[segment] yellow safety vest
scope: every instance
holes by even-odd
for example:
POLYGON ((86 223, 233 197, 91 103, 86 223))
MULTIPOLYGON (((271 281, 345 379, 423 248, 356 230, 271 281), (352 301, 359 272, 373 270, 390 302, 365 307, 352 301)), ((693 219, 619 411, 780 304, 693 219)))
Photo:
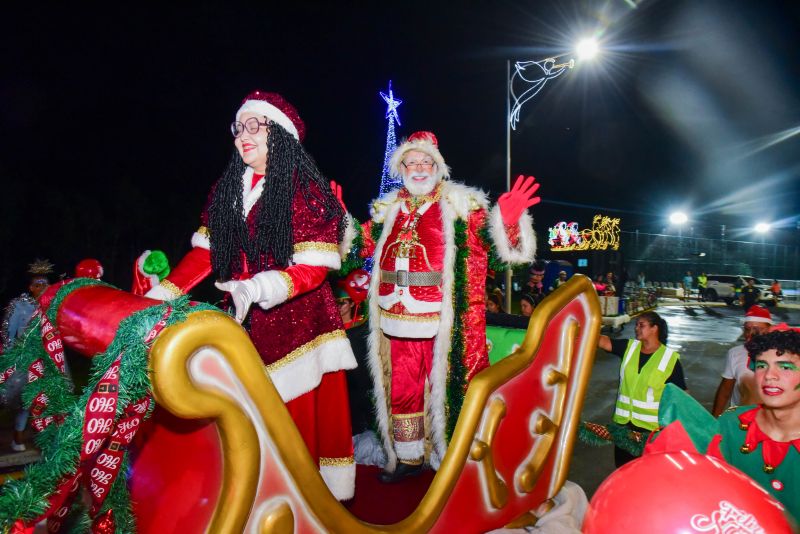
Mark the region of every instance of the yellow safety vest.
POLYGON ((613 421, 620 424, 631 422, 635 426, 649 430, 654 430, 658 428, 658 414, 659 402, 666 385, 666 381, 672 373, 675 365, 679 358, 679 353, 661 344, 657 350, 639 372, 639 363, 641 344, 639 340, 629 340, 620 368, 620 384, 613 421))
POLYGON ((707 277, 701 275, 697 277, 698 283, 698 287, 701 288, 706 288, 707 286, 707 277))

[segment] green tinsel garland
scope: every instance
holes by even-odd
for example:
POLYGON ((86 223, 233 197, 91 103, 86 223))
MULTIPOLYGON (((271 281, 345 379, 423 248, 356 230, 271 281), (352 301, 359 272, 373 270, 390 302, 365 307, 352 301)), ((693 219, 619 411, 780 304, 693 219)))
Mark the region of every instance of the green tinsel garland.
POLYGON ((454 318, 451 337, 452 341, 449 357, 449 369, 447 383, 447 400, 448 410, 447 415, 446 436, 449 441, 455 428, 465 394, 467 369, 463 362, 464 352, 464 333, 463 316, 466 312, 468 307, 467 282, 467 261, 469 250, 466 245, 467 235, 467 223, 458 218, 454 223, 456 254, 454 269, 454 280, 453 297, 454 318))
POLYGON ((483 224, 478 232, 479 237, 488 248, 488 268, 496 272, 496 273, 505 272, 509 267, 509 265, 501 260, 497 252, 496 247, 492 238, 490 229, 488 224, 483 224))
POLYGON ((335 274, 335 278, 344 278, 352 271, 363 267, 365 261, 361 257, 361 253, 364 243, 361 225, 357 219, 353 218, 353 223, 356 230, 356 235, 349 251, 346 257, 342 261, 340 269, 335 274))
MULTIPOLYGON (((82 444, 85 407, 98 381, 120 353, 126 354, 121 361, 117 413, 118 417, 129 404, 150 393, 148 349, 143 340, 155 323, 160 320, 168 306, 172 306, 172 313, 167 319, 167 327, 185 320, 187 313, 214 308, 208 305, 189 306, 188 297, 183 297, 167 303, 163 303, 135 313, 121 322, 114 340, 104 353, 94 357, 89 385, 66 412, 66 418, 61 425, 51 425, 37 436, 42 455, 41 461, 28 467, 24 478, 6 483, 0 490, 0 528, 7 529, 18 519, 30 521, 44 513, 49 505, 47 499, 64 476, 73 473, 78 466, 82 444)), ((130 462, 126 452, 119 472, 99 513, 100 516, 110 509, 114 510, 117 534, 136 532, 126 480, 130 462)), ((70 520, 72 532, 86 532, 91 524, 83 506, 76 502, 70 520)), ((61 288, 49 309, 55 311, 69 292, 90 283, 77 280, 61 288)), ((59 392, 44 390, 52 400, 59 397, 59 392)), ((29 385, 42 392, 41 379, 29 385)), ((149 418, 153 405, 145 417, 149 418)))
POLYGON ((647 431, 639 432, 631 430, 629 427, 612 422, 605 425, 603 425, 608 432, 609 438, 605 439, 589 429, 585 423, 580 425, 578 436, 581 441, 591 446, 602 446, 614 443, 613 444, 622 449, 635 456, 641 456, 645 446, 647 431))

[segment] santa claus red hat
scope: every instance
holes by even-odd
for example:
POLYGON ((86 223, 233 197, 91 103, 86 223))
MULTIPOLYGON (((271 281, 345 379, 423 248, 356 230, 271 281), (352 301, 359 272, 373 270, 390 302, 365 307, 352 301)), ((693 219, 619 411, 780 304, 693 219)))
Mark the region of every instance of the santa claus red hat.
POLYGON ((401 145, 397 147, 392 155, 389 166, 390 172, 393 177, 398 177, 402 176, 401 163, 405 153, 414 150, 422 152, 431 156, 436 164, 435 173, 444 178, 449 178, 450 174, 450 170, 447 166, 438 148, 438 141, 436 137, 432 132, 426 131, 418 131, 409 136, 401 145))
POLYGON ((247 95, 242 102, 241 106, 237 112, 236 119, 238 121, 243 113, 250 112, 262 115, 282 127, 301 143, 303 142, 305 135, 305 126, 296 108, 281 95, 277 93, 267 92, 256 90, 247 95))
POLYGON ((744 318, 743 317, 743 322, 755 322, 766 323, 772 325, 773 321, 770 313, 767 309, 757 305, 752 305, 747 311, 744 318))

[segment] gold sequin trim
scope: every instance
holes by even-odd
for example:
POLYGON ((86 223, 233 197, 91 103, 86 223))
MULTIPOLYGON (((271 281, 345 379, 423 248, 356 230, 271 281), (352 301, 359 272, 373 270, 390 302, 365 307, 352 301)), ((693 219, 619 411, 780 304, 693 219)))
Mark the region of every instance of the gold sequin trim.
POLYGON ((346 467, 354 464, 354 456, 350 456, 348 457, 339 457, 333 458, 319 457, 319 466, 346 467))
POLYGON ((172 294, 176 297, 184 295, 180 288, 173 283, 167 279, 163 279, 160 283, 161 286, 172 294))
POLYGON ((415 315, 403 315, 391 313, 381 309, 381 314, 389 319, 393 319, 402 321, 415 322, 434 322, 440 320, 439 314, 421 316, 415 315))
POLYGON ((210 238, 210 233, 207 227, 203 226, 201 226, 195 231, 199 234, 208 238, 210 238))
POLYGON ((391 418, 396 419, 407 419, 416 417, 420 417, 424 416, 424 412, 416 412, 418 413, 404 414, 392 414, 391 418))
POLYGON ((344 330, 337 330, 321 335, 307 343, 297 348, 279 360, 265 367, 268 373, 274 372, 297 359, 316 349, 325 343, 339 339, 347 339, 344 330))
POLYGON ((288 289, 287 299, 293 297, 295 289, 293 281, 290 275, 284 271, 278 271, 283 280, 286 284, 288 289))
POLYGON ((293 249, 295 253, 306 252, 329 252, 338 253, 338 245, 333 243, 323 242, 302 242, 294 244, 293 249))
POLYGON ((399 418, 393 414, 393 433, 395 441, 404 442, 417 441, 424 438, 423 416, 419 415, 407 418, 399 418))

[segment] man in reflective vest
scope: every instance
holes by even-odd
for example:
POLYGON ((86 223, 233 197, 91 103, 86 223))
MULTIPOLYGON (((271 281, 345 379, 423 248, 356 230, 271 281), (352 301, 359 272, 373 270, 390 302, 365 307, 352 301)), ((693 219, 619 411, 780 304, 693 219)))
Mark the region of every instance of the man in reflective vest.
POLYGON ((697 278, 698 295, 700 300, 703 301, 705 300, 705 295, 707 287, 707 282, 708 278, 704 271, 700 273, 697 278))
MULTIPOLYGON (((633 430, 647 434, 658 428, 658 409, 660 399, 666 384, 670 382, 686 390, 686 385, 679 353, 666 346, 668 331, 666 321, 654 312, 646 312, 638 317, 635 328, 636 339, 630 340, 618 339, 612 340, 607 336, 600 336, 598 346, 606 351, 621 357, 620 376, 620 384, 613 419, 615 423, 626 426, 633 430)), ((620 447, 615 446, 615 463, 618 467, 636 458, 620 447)))

